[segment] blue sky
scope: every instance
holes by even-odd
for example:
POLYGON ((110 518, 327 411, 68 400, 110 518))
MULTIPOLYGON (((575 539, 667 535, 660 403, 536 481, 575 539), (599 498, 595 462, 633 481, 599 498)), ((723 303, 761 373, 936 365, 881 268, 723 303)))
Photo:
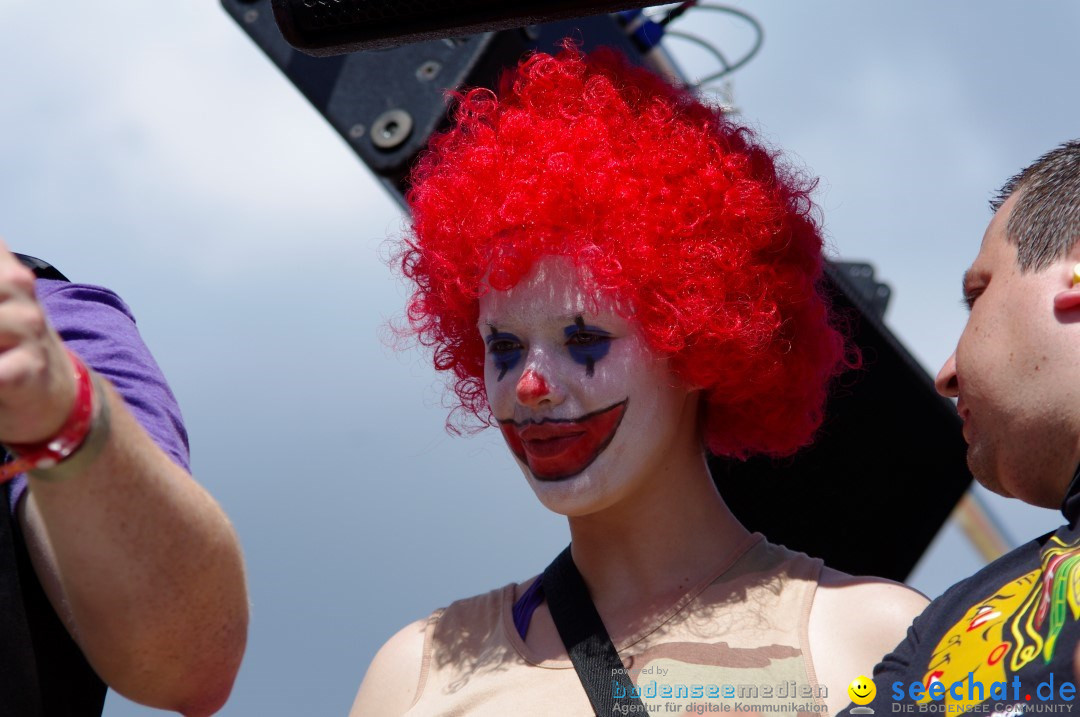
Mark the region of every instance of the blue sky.
MULTIPOLYGON (((452 600, 526 577, 543 567, 568 539, 564 521, 540 508, 495 432, 459 439, 445 434, 441 384, 422 354, 392 351, 383 341, 385 321, 400 314, 406 291, 383 262, 386 240, 402 228, 400 212, 333 131, 215 3, 140 3, 130 0, 67 5, 8 0, 0 4, 0 64, 0 234, 17 250, 47 258, 76 280, 108 285, 125 297, 178 395, 191 433, 195 474, 220 500, 236 524, 247 556, 253 613, 248 653, 226 715, 344 714, 374 650, 397 628, 452 600)), ((960 303, 960 274, 974 256, 989 216, 986 201, 1005 178, 1049 148, 1076 135, 1080 105, 1071 75, 1080 64, 1080 5, 1070 3, 914 2, 887 4, 819 1, 738 4, 760 19, 767 35, 761 54, 733 78, 734 98, 745 119, 822 180, 818 195, 835 255, 872 262, 894 291, 887 322, 932 374, 949 354, 966 318, 960 303)), ((954 528, 946 528, 912 580, 931 596, 979 565, 974 553, 954 528)), ((990 499, 1012 536, 1026 540, 1057 524, 1056 513, 990 499)), ((678 23, 735 54, 747 36, 722 16, 695 10, 678 23)), ((688 45, 671 43, 677 59, 691 75, 710 72, 709 58, 688 45)), ((121 717, 155 713, 110 695, 106 715, 121 717)))

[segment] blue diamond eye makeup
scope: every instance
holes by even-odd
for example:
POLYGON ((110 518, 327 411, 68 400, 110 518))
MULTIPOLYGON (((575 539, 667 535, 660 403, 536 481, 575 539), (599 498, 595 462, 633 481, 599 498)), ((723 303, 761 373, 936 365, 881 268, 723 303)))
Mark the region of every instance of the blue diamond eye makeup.
POLYGON ((564 334, 566 338, 569 352, 574 361, 586 367, 586 377, 593 377, 596 362, 605 357, 610 349, 612 337, 610 333, 598 327, 586 325, 581 315, 575 318, 575 324, 564 328, 564 334))
MULTIPOLYGON (((590 378, 594 376, 596 363, 605 357, 610 350, 613 337, 611 333, 599 327, 586 324, 581 315, 575 317, 574 324, 563 328, 566 350, 573 361, 585 367, 586 376, 590 378)), ((497 380, 501 381, 521 360, 524 352, 524 342, 515 334, 498 330, 494 325, 489 325, 490 332, 485 338, 489 354, 498 373, 497 380)))
POLYGON ((490 326, 490 333, 485 339, 488 348, 488 352, 492 357, 495 367, 499 372, 497 380, 501 381, 505 377, 506 373, 518 364, 522 356, 523 346, 521 340, 513 334, 506 332, 499 332, 494 326, 490 326))

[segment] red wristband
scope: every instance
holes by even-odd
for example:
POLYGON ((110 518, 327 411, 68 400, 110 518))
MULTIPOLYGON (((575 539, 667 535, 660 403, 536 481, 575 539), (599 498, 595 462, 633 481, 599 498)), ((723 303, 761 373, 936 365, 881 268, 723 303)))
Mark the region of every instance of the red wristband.
POLYGON ((19 474, 31 470, 52 468, 70 456, 82 445, 90 431, 93 417, 94 391, 89 370, 81 360, 71 351, 66 350, 73 367, 76 384, 76 398, 71 412, 65 422, 54 436, 44 441, 30 444, 5 444, 10 453, 14 454, 15 459, 0 466, 0 482, 8 480, 19 474))

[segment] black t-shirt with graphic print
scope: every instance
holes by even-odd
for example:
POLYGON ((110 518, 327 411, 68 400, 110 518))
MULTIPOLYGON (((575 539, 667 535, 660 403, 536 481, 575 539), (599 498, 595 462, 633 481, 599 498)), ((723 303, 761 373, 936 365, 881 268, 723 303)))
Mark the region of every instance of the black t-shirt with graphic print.
POLYGON ((1074 705, 1077 693, 1073 657, 1080 631, 1080 469, 1069 487, 1062 509, 1067 524, 1016 549, 949 589, 916 618, 904 641, 875 667, 872 678, 877 693, 871 703, 862 708, 852 705, 840 714, 867 714, 867 706, 876 714, 980 714, 1034 712, 1072 712, 1058 705, 1074 705))

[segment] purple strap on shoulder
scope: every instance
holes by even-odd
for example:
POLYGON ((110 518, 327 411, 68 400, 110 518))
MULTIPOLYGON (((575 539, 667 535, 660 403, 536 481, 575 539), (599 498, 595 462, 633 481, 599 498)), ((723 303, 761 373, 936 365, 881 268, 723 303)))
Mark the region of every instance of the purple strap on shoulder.
POLYGON ((538 576, 512 606, 512 615, 515 627, 524 641, 532 616, 536 609, 544 600, 544 595, 541 583, 541 576, 538 576))

